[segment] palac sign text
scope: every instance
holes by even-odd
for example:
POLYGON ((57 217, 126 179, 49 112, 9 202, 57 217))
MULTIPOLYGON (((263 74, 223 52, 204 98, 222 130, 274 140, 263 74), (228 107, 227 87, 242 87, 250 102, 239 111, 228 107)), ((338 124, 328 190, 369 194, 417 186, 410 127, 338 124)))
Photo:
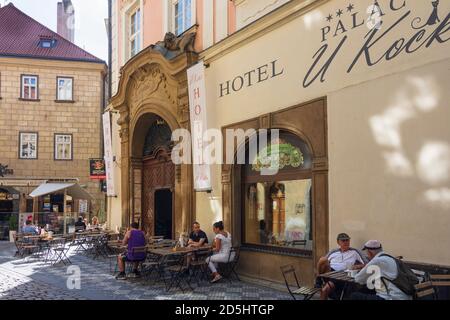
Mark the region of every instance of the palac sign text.
MULTIPOLYGON (((407 9, 406 1, 389 0, 389 8, 393 13, 402 10, 407 10, 401 17, 390 26, 385 26, 382 17, 386 15, 387 10, 379 5, 377 0, 374 5, 369 7, 371 12, 367 22, 358 16, 358 12, 352 13, 350 26, 345 26, 343 19, 339 19, 334 30, 329 25, 321 29, 321 43, 325 42, 313 56, 313 62, 303 80, 303 87, 307 88, 320 78, 320 82, 324 82, 328 71, 345 44, 348 40, 348 31, 372 24, 368 33, 364 36, 365 42, 347 69, 347 73, 351 72, 360 59, 364 59, 368 67, 372 67, 384 60, 389 61, 397 57, 403 52, 410 54, 415 52, 424 47, 428 48, 434 43, 446 43, 450 38, 443 38, 450 29, 450 14, 446 14, 445 19, 440 20, 438 16, 439 0, 433 1, 431 16, 422 23, 422 17, 414 17, 410 23, 410 27, 417 32, 409 39, 400 38, 388 47, 383 55, 375 58, 372 53, 372 48, 382 39, 389 34, 395 33, 397 28, 409 18, 412 11, 407 9), (333 51, 328 43, 328 37, 336 38, 340 35, 344 35, 333 51), (426 35, 429 27, 437 25, 427 37, 426 35), (325 56, 331 51, 329 57, 325 56)), ((285 74, 277 59, 259 67, 251 70, 219 85, 219 94, 220 98, 243 89, 285 74)), ((356 8, 352 5, 346 9, 350 13, 356 8)), ((328 18, 330 23, 332 18, 328 18)))
MULTIPOLYGON (((364 37, 365 41, 362 47, 358 51, 348 68, 347 73, 351 72, 359 60, 363 59, 369 67, 375 66, 383 60, 389 61, 397 57, 404 52, 408 54, 414 53, 423 47, 428 48, 434 43, 442 44, 450 40, 450 37, 444 38, 450 29, 450 14, 446 13, 445 19, 439 19, 438 7, 439 5, 439 0, 432 1, 431 13, 430 17, 424 20, 420 17, 416 17, 409 21, 412 11, 407 8, 407 1, 390 0, 389 5, 390 12, 397 12, 401 10, 406 10, 391 26, 385 26, 382 17, 386 15, 387 8, 381 7, 377 0, 368 19, 374 21, 376 16, 379 20, 372 25, 370 30, 364 37), (388 35, 398 32, 399 25, 406 22, 415 33, 408 39, 401 37, 393 43, 388 45, 382 56, 374 56, 372 47, 381 44, 378 42, 388 35), (430 27, 434 27, 427 36, 430 27)), ((347 33, 349 29, 355 29, 366 25, 363 19, 358 20, 358 11, 352 14, 352 23, 346 27, 341 18, 337 23, 335 30, 328 26, 321 29, 321 43, 325 42, 313 56, 313 63, 304 78, 302 87, 307 88, 319 78, 321 83, 325 81, 327 72, 348 40, 347 33), (338 35, 344 35, 333 51, 328 43, 328 38, 340 36, 338 35), (324 56, 331 50, 329 57, 324 56)), ((349 7, 347 11, 351 11, 354 7, 349 7)), ((327 20, 331 22, 331 16, 327 20)))

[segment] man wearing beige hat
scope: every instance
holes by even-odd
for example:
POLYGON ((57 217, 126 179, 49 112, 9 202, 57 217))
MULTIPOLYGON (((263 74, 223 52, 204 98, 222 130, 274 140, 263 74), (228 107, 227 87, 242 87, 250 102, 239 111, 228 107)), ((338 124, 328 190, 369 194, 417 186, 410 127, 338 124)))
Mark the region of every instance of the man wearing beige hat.
POLYGON ((384 253, 380 241, 376 240, 370 240, 365 245, 363 249, 367 254, 370 261, 355 277, 355 282, 366 286, 370 289, 375 289, 376 293, 374 294, 370 294, 359 292, 352 293, 350 299, 357 300, 410 300, 413 298, 404 292, 395 285, 399 279, 404 283, 405 277, 399 270, 398 263, 396 259, 384 253))

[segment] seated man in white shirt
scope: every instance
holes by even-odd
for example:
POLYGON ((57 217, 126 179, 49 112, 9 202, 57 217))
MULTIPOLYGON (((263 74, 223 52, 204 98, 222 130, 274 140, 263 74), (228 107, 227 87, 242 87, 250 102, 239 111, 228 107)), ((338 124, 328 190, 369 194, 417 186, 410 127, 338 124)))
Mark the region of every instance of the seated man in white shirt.
POLYGON ((357 283, 374 287, 376 293, 370 294, 359 292, 355 292, 351 294, 350 299, 355 300, 411 300, 413 297, 405 293, 393 283, 399 276, 399 273, 397 263, 394 258, 384 253, 381 244, 378 240, 370 240, 365 245, 363 250, 367 250, 368 255, 370 262, 356 275, 355 280, 357 283))
MULTIPOLYGON (((364 265, 367 261, 361 252, 354 248, 350 247, 350 239, 349 235, 345 233, 338 234, 337 240, 338 248, 328 253, 327 256, 321 258, 318 263, 318 273, 322 274, 333 271, 344 271, 350 269, 358 270, 364 267, 364 265)), ((316 282, 317 287, 322 287, 321 298, 323 300, 327 300, 333 293, 332 297, 337 298, 342 292, 344 285, 330 281, 322 285, 321 281, 319 278, 316 282)))

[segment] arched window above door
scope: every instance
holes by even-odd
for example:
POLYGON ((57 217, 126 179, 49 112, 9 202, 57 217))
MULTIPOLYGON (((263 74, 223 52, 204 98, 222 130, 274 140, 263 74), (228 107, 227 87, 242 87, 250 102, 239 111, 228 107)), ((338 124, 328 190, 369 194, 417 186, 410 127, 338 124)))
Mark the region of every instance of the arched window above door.
POLYGON ((173 147, 173 142, 171 138, 172 130, 164 120, 158 117, 152 124, 148 130, 146 135, 143 154, 144 157, 155 156, 157 151, 161 149, 166 149, 166 151, 170 151, 173 147))

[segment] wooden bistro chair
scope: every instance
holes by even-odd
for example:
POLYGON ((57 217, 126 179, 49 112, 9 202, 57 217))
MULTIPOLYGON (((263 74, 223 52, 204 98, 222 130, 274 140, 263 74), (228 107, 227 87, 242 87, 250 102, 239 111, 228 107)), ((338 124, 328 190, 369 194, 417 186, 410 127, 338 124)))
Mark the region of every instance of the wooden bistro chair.
POLYGON ((281 269, 286 286, 293 299, 297 301, 296 296, 303 296, 303 300, 310 300, 317 293, 321 291, 321 288, 316 288, 301 286, 300 285, 295 269, 293 265, 281 266, 280 270, 281 269), (292 289, 288 279, 289 277, 294 278, 296 287, 292 289))
POLYGON ((436 298, 436 292, 431 281, 427 281, 418 284, 414 286, 415 288, 415 294, 414 299, 417 300, 435 300, 436 298))

